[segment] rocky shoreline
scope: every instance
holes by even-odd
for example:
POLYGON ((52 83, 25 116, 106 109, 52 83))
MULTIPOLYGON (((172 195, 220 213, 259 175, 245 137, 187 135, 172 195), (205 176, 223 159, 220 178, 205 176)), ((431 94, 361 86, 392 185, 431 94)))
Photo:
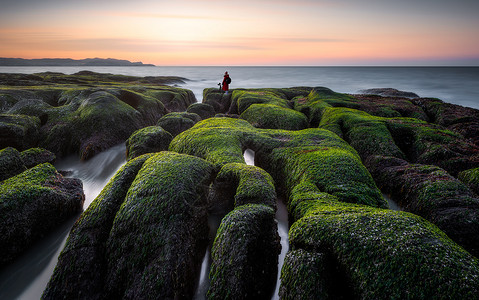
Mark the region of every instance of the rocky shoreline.
MULTIPOLYGON (((74 152, 85 160, 117 143, 126 141, 128 160, 74 225, 53 275, 43 295, 43 299, 193 298, 202 258, 208 246, 212 243, 210 281, 207 298, 270 298, 276 282, 278 257, 281 248, 274 218, 277 196, 286 199, 290 219, 289 248, 281 273, 280 298, 383 299, 475 298, 479 293, 479 216, 478 178, 479 158, 479 110, 464 107, 391 89, 370 90, 358 95, 342 94, 323 87, 304 87, 277 89, 236 89, 227 94, 215 89, 205 89, 202 103, 198 103, 190 91, 158 84, 180 79, 115 78, 110 74, 88 73, 73 75, 48 74, 18 75, 17 79, 2 74, 0 93, 0 150, 0 157, 14 157, 0 161, 2 170, 12 173, 0 182, 0 188, 7 188, 17 195, 14 185, 28 186, 53 181, 39 176, 22 182, 19 178, 31 178, 26 167, 11 166, 10 160, 26 166, 31 148, 42 147, 60 157, 74 152), (382 193, 390 194, 404 211, 391 211, 382 193), (243 155, 246 148, 255 151, 255 166, 246 166, 243 155), (222 219, 211 241, 208 217, 222 219)), ((39 164, 57 179, 54 191, 73 186, 45 163, 39 164)), ((1 195, 1 210, 10 209, 18 200, 1 195)), ((17 210, 14 216, 25 216, 24 212, 17 210)), ((70 201, 53 198, 61 204, 70 201)), ((2 226, 17 227, 16 222, 2 226)))

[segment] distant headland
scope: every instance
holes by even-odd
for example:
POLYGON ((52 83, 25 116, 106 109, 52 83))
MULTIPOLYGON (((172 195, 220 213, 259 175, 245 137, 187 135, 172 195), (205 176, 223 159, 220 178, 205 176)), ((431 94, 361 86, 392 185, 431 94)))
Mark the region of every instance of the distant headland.
POLYGON ((152 64, 144 64, 141 62, 131 62, 127 60, 122 60, 109 58, 105 59, 99 58, 90 58, 77 60, 68 58, 52 58, 34 59, 12 58, 4 58, 0 57, 0 66, 155 66, 152 64))

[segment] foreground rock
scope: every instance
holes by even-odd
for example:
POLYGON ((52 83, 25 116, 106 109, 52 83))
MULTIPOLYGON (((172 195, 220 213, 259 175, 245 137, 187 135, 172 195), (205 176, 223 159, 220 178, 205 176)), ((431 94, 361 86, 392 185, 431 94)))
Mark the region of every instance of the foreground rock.
MULTIPOLYGON (((190 107, 195 113, 173 114, 160 120, 173 137, 166 152, 143 155, 131 160, 120 170, 76 224, 43 297, 51 300, 58 297, 99 299, 110 298, 192 298, 198 278, 201 260, 209 242, 212 256, 207 296, 211 298, 269 298, 274 284, 279 246, 274 216, 277 192, 286 200, 290 219, 289 250, 281 272, 280 297, 284 299, 367 299, 400 298, 425 299, 445 297, 469 300, 479 294, 479 262, 476 257, 478 240, 476 196, 463 182, 473 185, 479 160, 479 148, 473 139, 475 127, 475 110, 465 110, 428 99, 369 95, 349 95, 336 93, 326 88, 301 88, 236 90, 227 95, 215 89, 205 90, 204 104, 190 107), (390 210, 381 192, 389 192, 407 212, 390 210), (254 150, 256 166, 246 166, 243 154, 246 149, 254 150), (222 219, 217 224, 208 224, 208 215, 222 219), (277 116, 278 110, 286 117, 281 121, 277 116)), ((145 139, 161 143, 162 136, 150 135, 145 128, 145 139)))
POLYGON ((192 298, 202 258, 208 244, 207 187, 211 179, 212 165, 201 159, 169 152, 163 152, 158 154, 146 154, 130 161, 120 170, 86 211, 75 225, 52 277, 43 295, 43 299, 56 299, 60 297, 97 299, 112 298, 150 298, 153 294, 157 298, 192 298))
MULTIPOLYGON (((2 233, 0 237, 0 265, 4 265, 17 257, 35 242, 69 218, 80 212, 84 201, 84 197, 81 180, 65 178, 55 170, 53 166, 48 163, 43 163, 28 169, 14 176, 0 182, 0 228, 2 233)), ((2 155, 8 150, 2 150, 2 155)))
POLYGON ((163 81, 157 79, 125 77, 108 74, 101 74, 89 72, 83 72, 75 75, 69 75, 45 73, 34 75, 36 79, 24 86, 10 86, 8 81, 3 81, 4 86, 0 90, 0 145, 4 147, 9 146, 22 150, 35 146, 40 146, 53 152, 60 157, 73 153, 78 153, 82 159, 87 159, 100 152, 125 141, 135 130, 156 124, 160 117, 171 111, 183 111, 196 100, 192 92, 178 88, 164 86, 158 84, 171 83, 170 79, 163 81))

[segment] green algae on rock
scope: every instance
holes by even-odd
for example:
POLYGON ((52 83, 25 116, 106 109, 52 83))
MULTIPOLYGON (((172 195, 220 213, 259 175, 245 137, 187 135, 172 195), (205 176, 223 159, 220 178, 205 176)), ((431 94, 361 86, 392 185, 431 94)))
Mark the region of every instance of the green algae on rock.
POLYGON ((160 126, 167 131, 174 137, 175 137, 180 133, 194 126, 197 122, 201 121, 201 117, 195 113, 179 112, 171 112, 161 117, 157 123, 158 126, 160 126))
POLYGON ((0 147, 13 147, 20 150, 24 150, 36 146, 40 140, 40 135, 39 131, 40 127, 40 119, 37 117, 33 117, 24 115, 6 114, 0 112, 0 147))
POLYGON ((39 164, 44 163, 48 163, 52 164, 56 161, 56 156, 51 152, 45 149, 39 148, 30 148, 20 153, 22 160, 27 168, 31 168, 39 164))
POLYGON ((84 200, 84 196, 81 181, 77 179, 63 178, 50 163, 43 163, 5 180, 0 182, 0 228, 2 233, 0 237, 0 265, 4 265, 15 258, 40 238, 60 224, 81 211, 84 200))
POLYGON ((257 167, 239 163, 230 163, 224 165, 217 175, 211 188, 209 199, 211 208, 214 209, 219 206, 236 207, 247 204, 261 204, 269 206, 276 210, 276 202, 277 198, 272 177, 263 170, 257 167))
POLYGON ((210 118, 197 123, 196 125, 175 137, 171 143, 168 150, 200 157, 214 164, 219 169, 225 164, 230 163, 245 163, 243 153, 246 148, 245 143, 245 132, 253 132, 255 129, 247 121, 230 118, 210 118))
POLYGON ((410 164, 403 160, 389 157, 372 157, 367 164, 377 182, 386 193, 390 193, 399 205, 408 211, 421 216, 433 223, 446 233, 449 237, 474 255, 479 256, 479 200, 466 185, 439 167, 430 165, 410 164))
POLYGON ((171 134, 159 126, 150 126, 138 130, 134 132, 126 142, 126 152, 127 160, 130 160, 144 154, 149 153, 153 153, 168 150, 169 144, 173 138, 171 134))
POLYGON ((178 88, 156 85, 154 80, 146 82, 140 86, 133 78, 118 77, 120 81, 114 81, 115 76, 104 75, 103 81, 98 79, 102 74, 80 74, 80 80, 76 84, 66 75, 40 74, 43 84, 28 86, 0 86, 0 93, 4 98, 8 97, 0 115, 0 141, 2 145, 12 146, 22 150, 35 146, 39 146, 51 151, 60 157, 72 153, 79 153, 82 159, 87 159, 108 148, 123 142, 136 130, 148 126, 154 125, 160 117, 171 111, 183 110, 196 101, 193 92, 178 88), (36 124, 21 124, 18 119, 26 116, 35 117, 36 124), (59 82, 53 86, 50 76, 55 77, 59 82), (66 76, 67 81, 61 81, 62 76, 66 76), (16 120, 12 121, 12 115, 17 116, 16 120))
POLYGON ((300 130, 308 127, 306 116, 301 113, 291 109, 269 104, 252 104, 241 114, 241 118, 246 120, 254 126, 258 128, 271 129, 300 130))
POLYGON ((192 298, 202 257, 206 249, 208 236, 207 205, 206 196, 213 169, 211 164, 199 158, 170 152, 162 152, 155 154, 146 154, 130 161, 118 172, 76 224, 60 258, 58 266, 44 295, 44 299, 54 299, 64 295, 63 287, 70 293, 78 293, 78 287, 84 287, 85 282, 95 281, 93 287, 82 290, 86 298, 100 299, 109 298, 146 298, 151 295, 161 298, 192 298), (88 279, 78 278, 72 268, 85 275, 88 279), (97 273, 89 275, 91 270, 97 273), (87 253, 93 254, 89 258, 87 253))
POLYGON ((207 295, 208 299, 240 299, 244 298, 255 299, 261 299, 270 298, 274 289, 276 279, 278 258, 281 249, 280 240, 274 218, 275 214, 272 208, 264 205, 248 204, 236 208, 224 217, 218 230, 212 250, 212 263, 209 275, 211 282, 207 295))
POLYGON ((17 175, 23 172, 27 169, 21 157, 21 153, 14 148, 9 147, 0 150, 0 182, 7 179, 17 175))
POLYGON ((107 270, 106 251, 106 243, 112 227, 113 221, 129 190, 134 179, 146 160, 154 154, 146 154, 128 162, 116 173, 92 203, 83 213, 73 227, 58 260, 55 270, 43 294, 42 299, 56 299, 63 297, 70 299, 78 298, 103 299, 105 279, 107 270))
POLYGON ((428 299, 443 295, 454 298, 471 298, 479 293, 479 261, 453 242, 438 228, 419 217, 409 213, 380 209, 359 205, 338 202, 332 199, 324 200, 308 197, 297 205, 296 209, 302 211, 302 217, 290 227, 290 243, 292 250, 305 249, 331 254, 335 261, 348 277, 356 295, 363 299, 392 297, 418 299, 428 299))
POLYGON ((463 171, 458 174, 458 179, 460 180, 470 187, 476 194, 477 195, 479 195, 479 168, 473 168, 475 169, 471 169, 463 171))
POLYGON ((204 103, 193 103, 187 108, 186 112, 188 113, 192 113, 196 114, 200 116, 202 120, 213 117, 215 115, 215 111, 213 107, 211 105, 204 103))

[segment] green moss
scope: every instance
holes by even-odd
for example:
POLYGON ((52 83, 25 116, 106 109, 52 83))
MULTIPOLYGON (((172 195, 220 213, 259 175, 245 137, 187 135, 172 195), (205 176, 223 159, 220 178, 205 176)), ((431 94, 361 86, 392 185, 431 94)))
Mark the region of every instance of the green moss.
POLYGON ((197 123, 194 127, 185 131, 174 138, 170 145, 169 150, 196 156, 215 164, 219 169, 223 164, 236 162, 239 163, 245 163, 243 155, 244 143, 244 136, 245 132, 251 132, 255 130, 249 123, 243 120, 228 118, 211 118, 197 123))
POLYGON ((107 297, 116 298, 135 296, 141 298, 154 294, 160 298, 193 297, 195 281, 207 245, 208 235, 208 227, 206 193, 212 176, 212 165, 204 160, 191 156, 169 152, 161 152, 152 156, 146 161, 133 182, 116 216, 106 245, 108 266, 108 274, 106 282, 107 297))
POLYGON ((218 230, 212 249, 212 261, 209 278, 211 282, 207 295, 207 299, 236 299, 245 297, 257 299, 267 298, 271 296, 276 280, 278 257, 281 247, 274 217, 274 210, 266 205, 248 204, 237 208, 224 217, 218 230))
POLYGON ((64 248, 59 257, 57 265, 43 295, 44 299, 54 299, 59 297, 76 298, 80 290, 83 297, 92 299, 101 298, 104 292, 104 282, 107 275, 107 263, 105 259, 106 251, 105 247, 116 215, 121 205, 125 200, 126 195, 143 164, 154 154, 146 154, 128 162, 114 175, 100 193, 80 217, 73 227, 64 248))
POLYGON ((40 121, 38 117, 33 117, 24 115, 6 114, 0 114, 0 128, 2 135, 0 138, 0 146, 5 147, 10 146, 19 149, 20 151, 33 147, 40 139, 39 131, 40 125, 40 121))
POLYGON ((465 183, 466 184, 477 194, 479 194, 479 168, 473 168, 475 169, 471 169, 463 171, 458 174, 458 179, 465 183))
POLYGON ((232 101, 238 108, 238 113, 241 114, 252 104, 270 104, 278 106, 284 108, 290 108, 289 102, 283 95, 279 94, 273 90, 235 90, 232 94, 232 101))
POLYGON ((332 299, 328 286, 329 286, 328 280, 331 276, 330 270, 326 269, 327 261, 324 254, 314 252, 310 252, 300 249, 299 250, 289 251, 285 258, 281 273, 281 284, 279 292, 280 299, 332 299))
POLYGON ((0 150, 0 182, 7 179, 12 177, 21 173, 27 169, 21 157, 21 154, 16 149, 9 147, 0 150))
POLYGON ((228 198, 234 198, 234 207, 237 207, 246 204, 263 204, 276 209, 276 193, 272 177, 270 175, 260 168, 239 163, 230 163, 224 165, 216 176, 214 184, 212 187, 215 192, 211 197, 217 200, 209 200, 212 201, 218 201, 233 200, 228 198))
POLYGON ((303 114, 291 109, 269 104, 252 104, 241 114, 241 118, 246 120, 254 126, 258 128, 273 129, 298 130, 308 128, 308 123, 306 118, 303 114))
POLYGON ((64 179, 51 164, 44 163, 27 170, 15 176, 0 182, 0 229, 2 233, 0 240, 2 246, 0 250, 0 265, 3 265, 17 257, 37 240, 51 230, 81 210, 84 198, 81 181, 74 179, 64 179))
POLYGON ((138 130, 134 132, 126 142, 126 150, 127 160, 134 158, 147 153, 152 153, 157 152, 164 151, 168 150, 169 144, 173 138, 171 134, 163 129, 162 127, 156 126, 150 126, 138 130))
POLYGON ((24 151, 22 151, 20 155, 23 162, 27 168, 30 168, 42 163, 49 163, 53 164, 54 163, 56 158, 54 154, 51 152, 45 149, 39 148, 31 148, 24 151))
POLYGON ((337 202, 326 203, 321 200, 310 199, 299 204, 296 209, 303 211, 303 217, 292 225, 290 232, 290 243, 293 249, 303 248, 332 253, 333 256, 351 279, 354 289, 361 298, 381 298, 392 296, 400 298, 415 299, 435 298, 439 295, 447 295, 454 298, 471 298, 479 292, 479 261, 458 246, 436 227, 423 219, 412 214, 337 202), (304 205, 309 207, 303 210, 304 205))
POLYGON ((214 117, 215 113, 214 107, 210 105, 205 103, 193 103, 187 108, 187 112, 189 113, 193 113, 198 115, 203 119, 214 117))

